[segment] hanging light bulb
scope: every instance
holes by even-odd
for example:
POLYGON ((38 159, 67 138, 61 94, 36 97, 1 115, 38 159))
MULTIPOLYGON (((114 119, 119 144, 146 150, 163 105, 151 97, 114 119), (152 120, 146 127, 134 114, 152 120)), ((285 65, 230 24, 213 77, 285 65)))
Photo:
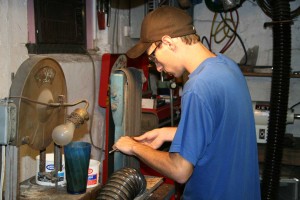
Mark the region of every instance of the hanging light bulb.
POLYGON ((58 145, 64 146, 72 141, 75 128, 76 128, 74 123, 70 122, 65 123, 67 124, 62 124, 54 128, 54 129, 52 133, 52 138, 54 142, 58 145))
POLYGON ((88 113, 86 109, 78 108, 74 111, 68 116, 65 124, 62 124, 54 128, 52 134, 52 138, 55 143, 62 146, 66 145, 72 141, 75 128, 77 128, 89 119, 88 113))

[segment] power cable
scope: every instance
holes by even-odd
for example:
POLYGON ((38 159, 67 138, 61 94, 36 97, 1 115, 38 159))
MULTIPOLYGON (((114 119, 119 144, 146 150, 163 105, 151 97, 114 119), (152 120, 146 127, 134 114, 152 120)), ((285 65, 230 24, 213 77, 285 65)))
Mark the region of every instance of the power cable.
POLYGON ((300 104, 300 102, 297 103, 290 107, 290 109, 292 109, 300 104))
POLYGON ((247 63, 247 58, 248 60, 247 56, 247 52, 243 42, 241 38, 237 32, 235 31, 228 25, 223 16, 222 13, 219 13, 221 17, 224 22, 232 32, 234 32, 240 41, 241 44, 245 54, 245 61, 244 65, 248 64, 247 63))
POLYGON ((227 12, 225 15, 225 19, 224 19, 220 22, 218 24, 215 29, 217 17, 219 13, 215 12, 212 22, 211 28, 209 41, 206 42, 209 43, 210 51, 212 47, 212 39, 216 44, 220 44, 223 42, 228 38, 229 38, 226 43, 219 52, 222 53, 223 53, 232 45, 235 40, 236 36, 236 31, 238 27, 239 21, 239 15, 237 11, 238 10, 236 10, 228 12, 230 13, 230 17, 227 17, 227 12), (231 23, 233 27, 233 30, 228 28, 229 24, 224 22, 228 22, 227 21, 231 23), (236 20, 234 20, 233 13, 233 11, 236 15, 236 20), (223 35, 219 38, 218 39, 218 35, 221 33, 225 34, 223 35))
POLYGON ((211 51, 211 45, 209 41, 206 36, 203 36, 201 40, 201 42, 203 45, 205 40, 207 44, 210 51, 211 51))
MULTIPOLYGON (((236 33, 237 27, 238 29, 239 19, 239 15, 237 11, 238 10, 235 10, 236 16, 236 23, 234 22, 232 13, 234 12, 230 12, 230 22, 232 22, 232 24, 234 27, 234 34, 235 32, 236 33)), ((221 49, 220 53, 223 53, 234 43, 236 36, 237 35, 235 34, 234 35, 230 37, 230 38, 223 48, 221 49)))
MULTIPOLYGON (((95 106, 96 98, 95 100, 96 88, 96 83, 95 78, 96 74, 95 65, 94 61, 91 55, 87 50, 83 48, 83 49, 86 53, 86 54, 90 59, 92 63, 93 75, 92 79, 93 85, 93 96, 92 107, 91 111, 92 109, 90 120, 90 125, 89 130, 90 128, 89 132, 91 143, 93 147, 101 151, 103 150, 103 146, 101 147, 96 146, 94 143, 92 135, 92 131, 94 115, 95 106)), ((104 137, 103 140, 101 141, 104 141, 104 137)))

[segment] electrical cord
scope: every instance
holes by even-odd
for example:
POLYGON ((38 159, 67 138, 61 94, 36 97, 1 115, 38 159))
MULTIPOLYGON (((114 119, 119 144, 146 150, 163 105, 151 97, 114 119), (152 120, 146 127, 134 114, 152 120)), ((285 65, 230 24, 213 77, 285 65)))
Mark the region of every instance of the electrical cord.
POLYGON ((230 20, 232 23, 234 27, 234 35, 231 37, 230 38, 223 48, 221 49, 220 53, 223 53, 229 49, 229 48, 234 42, 236 38, 236 34, 235 34, 238 27, 239 21, 239 15, 237 10, 235 10, 236 16, 236 23, 234 23, 233 17, 232 13, 233 13, 232 11, 230 12, 231 20, 230 20))
POLYGON ((272 10, 268 0, 257 0, 257 3, 259 6, 267 16, 271 18, 272 14, 271 12, 272 10))
MULTIPOLYGON (((257 0, 257 3, 258 5, 263 11, 267 16, 271 18, 272 16, 272 9, 270 3, 270 1, 266 0, 257 0)), ((293 19, 299 16, 300 14, 300 6, 294 10, 290 12, 291 14, 291 19, 293 19)))
POLYGON ((222 49, 218 52, 223 53, 232 45, 235 40, 236 36, 236 32, 239 22, 239 15, 237 11, 238 10, 236 10, 228 12, 230 13, 230 17, 227 17, 227 12, 225 15, 225 19, 222 19, 222 21, 218 23, 217 27, 215 29, 216 20, 219 13, 217 12, 214 13, 214 17, 213 18, 210 32, 210 36, 209 41, 206 42, 209 43, 210 51, 212 47, 212 39, 215 43, 220 44, 225 41, 226 38, 229 38, 225 45, 222 48, 222 49), (229 24, 225 22, 227 22, 227 21, 231 23, 233 27, 234 28, 230 29, 229 24), (222 37, 218 38, 217 36, 221 34, 219 33, 224 33, 224 35, 222 37), (235 12, 236 16, 236 23, 233 16, 233 12, 235 12))
MULTIPOLYGON (((93 84, 93 98, 92 111, 90 119, 90 128, 89 133, 92 146, 97 149, 101 151, 103 150, 103 144, 102 147, 99 147, 95 145, 92 137, 92 129, 94 122, 93 123, 94 115, 95 104, 96 98, 95 100, 96 88, 96 84, 95 77, 96 73, 94 60, 93 59, 91 55, 87 50, 83 48, 86 53, 86 54, 90 59, 92 63, 93 73, 93 78, 92 76, 93 84)), ((104 142, 104 137, 102 141, 104 142)))
POLYGON ((291 11, 291 18, 293 19, 299 16, 300 14, 300 5, 298 8, 293 11, 291 11))
MULTIPOLYGON (((224 21, 220 22, 215 30, 215 33, 211 35, 214 37, 214 41, 219 44, 220 43, 221 43, 227 38, 231 38, 235 35, 230 35, 230 28, 229 30, 224 22, 226 20, 227 21, 231 22, 234 26, 234 22, 232 19, 229 19, 226 17, 227 13, 225 13, 225 20, 223 20, 224 21), (224 34, 222 38, 218 40, 217 38, 217 34, 221 32, 222 30, 224 34)), ((235 31, 236 30, 236 26, 233 27, 235 27, 235 31)))
POLYGON ((209 40, 210 48, 212 45, 212 41, 213 33, 213 29, 215 21, 216 21, 217 14, 215 11, 213 18, 211 27, 209 40))
POLYGON ((112 41, 112 53, 118 53, 119 49, 118 43, 118 39, 119 31, 117 27, 119 22, 119 20, 118 15, 119 17, 120 0, 119 0, 115 3, 117 4, 116 7, 118 9, 115 9, 114 24, 113 28, 112 41), (116 52, 115 49, 115 45, 116 47, 116 52), (115 39, 116 37, 116 40, 115 39), (115 43, 116 42, 116 45, 115 43))
POLYGON ((292 109, 300 104, 300 102, 297 103, 290 107, 290 109, 292 109))
POLYGON ((81 103, 86 103, 85 109, 87 109, 89 106, 89 104, 87 100, 81 100, 77 102, 73 103, 47 103, 41 102, 34 100, 28 98, 23 96, 11 96, 5 99, 13 98, 17 98, 28 101, 33 103, 47 106, 52 107, 69 107, 77 105, 81 103))
POLYGON ((248 64, 247 63, 247 58, 248 60, 247 56, 247 52, 243 42, 241 38, 238 33, 231 28, 224 19, 223 15, 221 14, 223 13, 219 13, 221 17, 224 22, 232 32, 234 32, 240 41, 241 44, 245 54, 245 61, 244 65, 248 64))
POLYGON ((201 40, 201 42, 203 45, 205 40, 207 44, 210 51, 211 51, 211 45, 209 41, 206 36, 203 36, 201 40))

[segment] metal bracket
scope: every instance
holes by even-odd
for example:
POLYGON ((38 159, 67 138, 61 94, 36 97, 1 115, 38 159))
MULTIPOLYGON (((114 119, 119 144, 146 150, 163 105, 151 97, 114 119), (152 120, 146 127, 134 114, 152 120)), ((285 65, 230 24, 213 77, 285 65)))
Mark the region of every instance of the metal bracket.
POLYGON ((16 116, 17 114, 16 109, 17 111, 16 105, 7 99, 1 99, 0 102, 0 144, 3 145, 7 145, 15 138, 16 132, 16 116))

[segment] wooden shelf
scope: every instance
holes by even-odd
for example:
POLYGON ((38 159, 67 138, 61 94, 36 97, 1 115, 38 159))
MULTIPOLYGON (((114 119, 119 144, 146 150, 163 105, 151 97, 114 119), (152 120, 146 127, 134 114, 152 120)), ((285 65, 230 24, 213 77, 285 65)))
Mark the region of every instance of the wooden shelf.
MULTIPOLYGON (((243 72, 244 76, 260 77, 272 77, 272 73, 264 73, 248 72, 243 72)), ((291 73, 290 78, 300 78, 300 74, 292 74, 291 73)))
MULTIPOLYGON (((259 77, 272 77, 272 72, 270 73, 265 73, 268 71, 263 71, 259 72, 258 69, 269 69, 272 67, 270 66, 247 66, 239 65, 239 66, 241 70, 244 75, 244 76, 259 77), (257 69, 257 71, 254 70, 257 69)), ((298 73, 291 73, 290 76, 290 78, 300 78, 300 74, 298 73)))

